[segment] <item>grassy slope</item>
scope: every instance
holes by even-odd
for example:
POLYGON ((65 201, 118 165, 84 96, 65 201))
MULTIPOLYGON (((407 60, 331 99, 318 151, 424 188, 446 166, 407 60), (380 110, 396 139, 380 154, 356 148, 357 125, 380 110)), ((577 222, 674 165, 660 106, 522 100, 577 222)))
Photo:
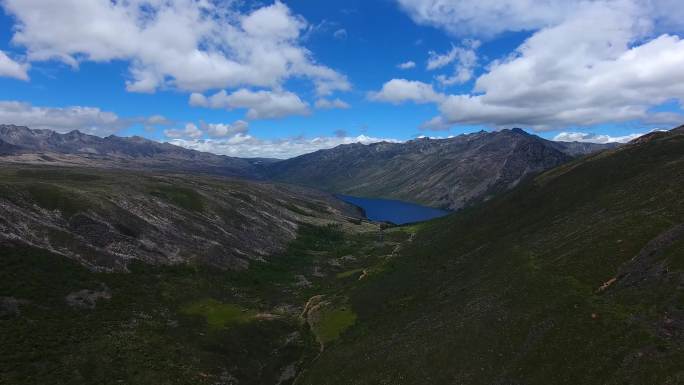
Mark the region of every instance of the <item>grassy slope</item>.
MULTIPOLYGON (((0 244, 0 305, 8 298, 19 300, 19 314, 12 314, 0 308, 0 384, 216 384, 221 383, 276 384, 290 365, 295 371, 319 354, 317 338, 330 343, 353 324, 355 315, 345 306, 345 294, 358 280, 335 278, 338 274, 368 265, 376 265, 395 243, 380 244, 374 231, 353 232, 347 227, 302 225, 296 240, 289 245, 286 251, 263 262, 253 262, 247 271, 227 271, 200 265, 153 266, 133 261, 129 273, 104 273, 92 272, 66 258, 37 249, 4 242, 0 244), (298 318, 303 306, 313 295, 324 295, 330 303, 321 322, 312 331, 298 318), (67 306, 65 299, 69 294, 86 289, 97 291, 105 289, 112 295, 110 300, 100 299, 94 309, 67 306), (311 283, 302 287, 298 282, 300 274, 311 283), (357 256, 354 260, 341 258, 351 254, 357 256)), ((401 233, 392 237, 406 238, 401 233)))
POLYGON ((684 241, 681 237, 650 243, 657 252, 632 260, 651 240, 684 222, 684 134, 658 135, 652 141, 584 159, 551 171, 488 204, 424 225, 410 248, 394 261, 389 272, 353 290, 350 296, 358 321, 341 342, 326 350, 309 370, 299 377, 300 384, 569 384, 684 384, 684 241), (617 276, 618 280, 603 291, 598 288, 617 276))
MULTIPOLYGON (((298 318, 305 303, 313 295, 325 295, 332 313, 343 306, 345 288, 356 280, 337 279, 335 275, 376 263, 392 244, 376 244, 378 226, 331 212, 338 207, 324 195, 300 189, 201 176, 158 175, 124 171, 10 165, 0 169, 0 206, 16 207, 50 221, 45 228, 62 229, 45 233, 51 245, 85 254, 88 233, 71 236, 69 223, 75 216, 94 215, 111 224, 119 239, 134 240, 146 233, 155 236, 153 225, 112 203, 125 200, 135 203, 124 207, 145 208, 156 218, 172 217, 179 231, 160 240, 181 241, 189 235, 213 237, 212 233, 199 232, 196 226, 225 230, 211 240, 226 236, 237 236, 253 230, 257 237, 245 257, 252 259, 247 270, 232 270, 189 257, 184 265, 156 266, 139 261, 127 261, 128 272, 117 270, 108 273, 89 270, 70 258, 6 239, 0 241, 0 383, 43 384, 213 384, 218 383, 275 384, 291 365, 295 370, 319 352, 318 336, 298 318), (260 246, 284 235, 273 230, 280 216, 299 225, 295 239, 274 255, 264 256, 260 246), (94 309, 68 306, 68 296, 87 290, 104 293, 112 298, 98 300, 94 309), (340 259, 353 254, 357 259, 340 259)), ((349 316, 341 322, 337 316, 316 326, 326 333, 325 340, 333 339, 350 326, 349 316)), ((22 227, 12 217, 0 215, 0 229, 22 227)), ((26 232, 40 237, 44 228, 26 221, 26 232)), ((97 250, 86 249, 104 263, 112 258, 97 250)), ((228 245, 238 247, 241 243, 230 238, 228 245)))

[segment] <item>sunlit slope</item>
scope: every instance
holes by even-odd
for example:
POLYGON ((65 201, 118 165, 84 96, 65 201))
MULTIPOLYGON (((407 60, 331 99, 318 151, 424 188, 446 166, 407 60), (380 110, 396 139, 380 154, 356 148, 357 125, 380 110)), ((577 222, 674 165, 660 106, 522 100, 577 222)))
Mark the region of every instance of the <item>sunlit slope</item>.
POLYGON ((95 269, 122 270, 132 260, 140 260, 153 264, 201 263, 231 269, 245 269, 249 263, 282 250, 295 238, 299 223, 324 224, 334 222, 345 222, 347 217, 356 215, 354 209, 328 195, 301 188, 210 176, 174 174, 154 174, 129 170, 45 167, 4 164, 0 169, 0 242, 16 242, 37 247, 69 257, 95 269))
POLYGON ((357 326, 351 329, 338 344, 329 347, 298 381, 305 384, 684 384, 684 131, 680 130, 655 134, 620 149, 595 155, 550 171, 487 204, 424 225, 389 273, 367 282, 351 294, 354 311, 358 314, 357 326))

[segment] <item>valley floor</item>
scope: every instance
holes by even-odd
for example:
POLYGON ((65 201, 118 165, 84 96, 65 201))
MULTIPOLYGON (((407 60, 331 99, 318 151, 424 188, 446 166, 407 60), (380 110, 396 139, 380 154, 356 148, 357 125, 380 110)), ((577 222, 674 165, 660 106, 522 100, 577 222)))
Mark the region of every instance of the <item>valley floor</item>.
POLYGON ((347 295, 361 282, 388 268, 401 245, 409 239, 410 228, 384 230, 367 223, 362 226, 302 226, 297 237, 284 252, 252 265, 247 271, 227 271, 199 265, 155 266, 135 261, 129 266, 130 272, 99 273, 90 271, 71 260, 39 249, 6 242, 0 246, 0 355, 0 383, 17 384, 288 384, 327 347, 356 322, 357 318, 347 295))

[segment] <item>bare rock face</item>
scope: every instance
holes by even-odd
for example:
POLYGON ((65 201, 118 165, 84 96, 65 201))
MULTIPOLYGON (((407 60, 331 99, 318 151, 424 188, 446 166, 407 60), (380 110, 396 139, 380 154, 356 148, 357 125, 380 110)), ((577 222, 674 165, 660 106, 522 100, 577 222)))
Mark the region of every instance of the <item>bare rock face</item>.
POLYGON ((226 269, 245 269, 251 261, 261 260, 282 250, 297 234, 299 226, 304 223, 316 224, 343 223, 358 218, 356 210, 326 194, 303 188, 215 177, 183 175, 152 175, 140 172, 79 168, 50 168, 10 165, 0 169, 0 242, 20 242, 72 258, 94 270, 125 271, 132 260, 139 260, 153 264, 199 263, 226 269))
POLYGON ((266 175, 272 179, 312 186, 334 192, 353 195, 399 199, 443 208, 458 209, 487 198, 494 194, 512 188, 529 175, 541 172, 569 161, 576 156, 587 154, 614 146, 582 143, 552 142, 518 129, 490 133, 482 132, 438 140, 424 138, 402 143, 349 144, 266 165, 266 175))
POLYGON ((98 301, 111 299, 111 294, 109 290, 106 286, 103 286, 102 290, 90 290, 86 289, 71 293, 66 296, 65 300, 68 305, 74 307, 86 309, 94 309, 96 306, 98 301))

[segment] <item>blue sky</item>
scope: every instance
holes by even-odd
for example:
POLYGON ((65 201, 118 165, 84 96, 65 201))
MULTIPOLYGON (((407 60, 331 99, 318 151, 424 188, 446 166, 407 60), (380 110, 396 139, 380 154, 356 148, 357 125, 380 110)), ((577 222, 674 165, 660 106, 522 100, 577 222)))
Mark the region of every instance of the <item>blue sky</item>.
POLYGON ((594 141, 623 141, 653 129, 671 127, 681 122, 684 76, 684 44, 680 40, 682 11, 675 0, 654 0, 647 7, 637 0, 549 1, 533 9, 523 0, 469 2, 462 0, 353 0, 260 2, 174 0, 164 4, 156 0, 67 0, 57 3, 47 0, 0 0, 0 122, 66 131, 75 129, 99 135, 136 135, 227 155, 284 157, 352 141, 407 140, 422 135, 442 137, 480 130, 493 130, 518 126, 547 138, 594 141))

